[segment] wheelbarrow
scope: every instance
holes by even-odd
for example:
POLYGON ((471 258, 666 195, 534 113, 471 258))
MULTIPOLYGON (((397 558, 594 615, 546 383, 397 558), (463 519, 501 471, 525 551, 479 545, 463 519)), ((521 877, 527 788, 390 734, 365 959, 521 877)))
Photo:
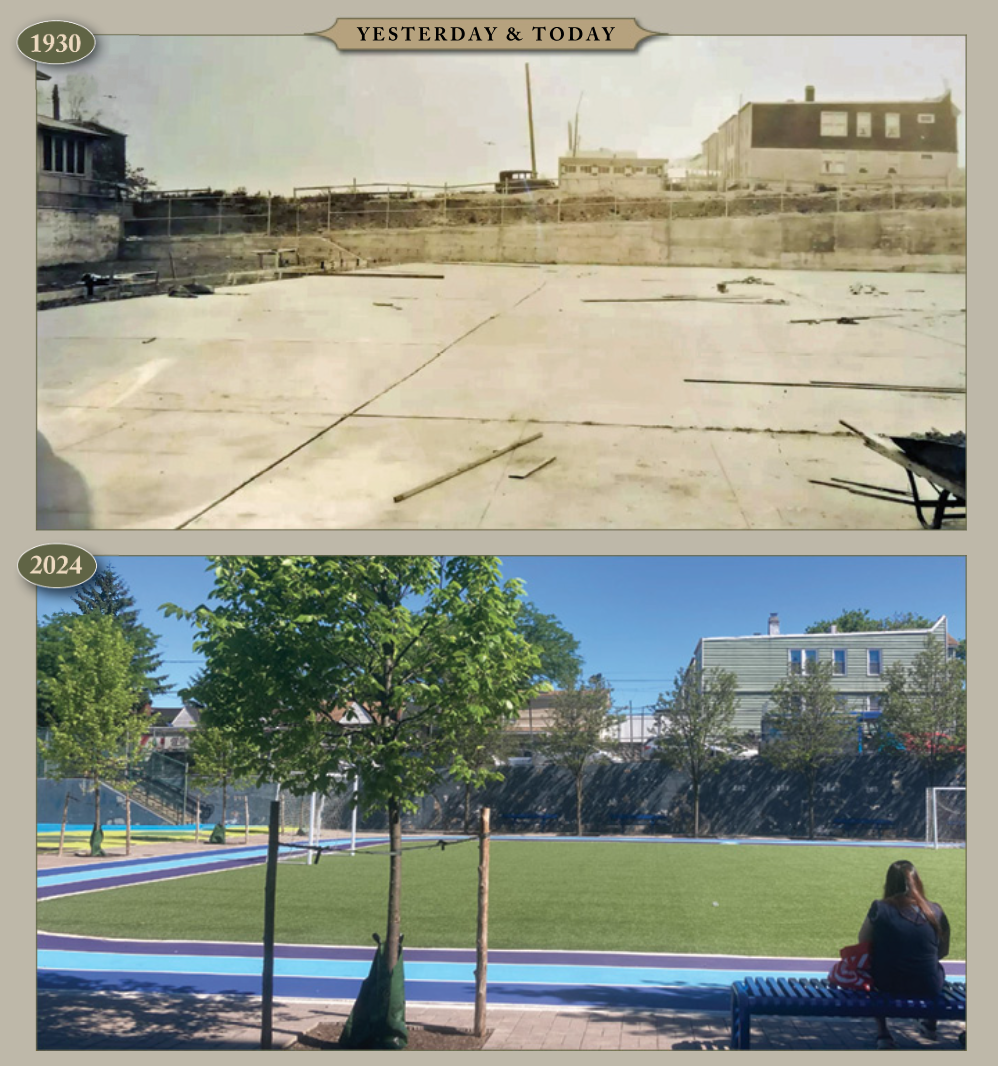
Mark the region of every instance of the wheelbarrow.
POLYGON ((890 436, 897 448, 892 449, 841 419, 840 424, 863 441, 868 448, 900 466, 906 471, 910 488, 908 492, 833 478, 833 483, 818 481, 812 483, 843 489, 859 495, 909 504, 914 507, 921 526, 927 529, 941 529, 945 519, 966 519, 966 440, 925 437, 890 436), (927 482, 936 495, 934 499, 920 495, 916 477, 927 482), (931 521, 925 516, 931 511, 931 521), (857 491, 864 489, 876 491, 857 491))

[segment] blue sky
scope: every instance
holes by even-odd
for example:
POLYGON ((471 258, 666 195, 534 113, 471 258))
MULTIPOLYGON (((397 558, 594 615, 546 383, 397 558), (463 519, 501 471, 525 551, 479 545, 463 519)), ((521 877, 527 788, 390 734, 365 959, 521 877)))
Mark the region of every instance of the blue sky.
MULTIPOLYGON (((800 633, 812 622, 837 616, 843 609, 866 608, 877 618, 909 611, 932 619, 947 614, 951 635, 966 636, 966 571, 963 557, 876 556, 678 556, 560 556, 538 557, 504 556, 503 576, 523 579, 528 597, 545 613, 555 615, 580 643, 586 674, 600 672, 612 682, 617 706, 643 707, 654 703, 659 693, 669 691, 674 674, 688 663, 699 637, 742 635, 765 632, 770 612, 778 613, 783 633, 800 633)), ((199 668, 191 645, 193 630, 185 623, 165 618, 158 608, 168 601, 189 609, 204 603, 213 584, 203 556, 102 556, 131 588, 142 622, 161 637, 160 650, 171 683, 182 687, 199 668)), ((74 610, 71 590, 38 590, 38 618, 60 610, 74 610)), ((157 699, 161 707, 180 703, 173 692, 157 699)))

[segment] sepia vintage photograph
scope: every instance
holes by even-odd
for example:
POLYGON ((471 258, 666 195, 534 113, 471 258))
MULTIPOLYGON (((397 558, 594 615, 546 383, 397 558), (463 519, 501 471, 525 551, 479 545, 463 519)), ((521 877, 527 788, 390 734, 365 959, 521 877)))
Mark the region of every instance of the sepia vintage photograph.
POLYGON ((966 245, 965 38, 961 36, 667 36, 646 39, 634 53, 351 53, 305 33, 276 37, 102 36, 92 54, 72 65, 37 64, 37 524, 39 529, 902 530, 966 528, 966 245))

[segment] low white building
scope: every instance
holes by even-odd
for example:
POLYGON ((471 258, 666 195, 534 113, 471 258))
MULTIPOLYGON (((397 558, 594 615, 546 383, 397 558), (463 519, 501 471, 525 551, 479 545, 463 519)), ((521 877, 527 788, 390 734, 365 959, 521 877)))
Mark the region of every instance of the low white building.
POLYGON ((632 151, 613 152, 607 148, 559 158, 559 188, 566 193, 585 194, 607 192, 622 196, 638 196, 655 195, 663 190, 667 174, 668 158, 640 158, 632 151))

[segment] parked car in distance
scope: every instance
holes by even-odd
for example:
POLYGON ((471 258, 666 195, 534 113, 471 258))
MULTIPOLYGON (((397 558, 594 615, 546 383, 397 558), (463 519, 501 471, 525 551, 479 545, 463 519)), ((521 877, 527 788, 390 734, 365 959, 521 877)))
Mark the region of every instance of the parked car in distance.
POLYGON ((530 170, 505 170, 500 172, 499 179, 495 185, 495 192, 504 194, 528 192, 540 189, 550 189, 557 188, 557 183, 553 180, 534 176, 530 170))

